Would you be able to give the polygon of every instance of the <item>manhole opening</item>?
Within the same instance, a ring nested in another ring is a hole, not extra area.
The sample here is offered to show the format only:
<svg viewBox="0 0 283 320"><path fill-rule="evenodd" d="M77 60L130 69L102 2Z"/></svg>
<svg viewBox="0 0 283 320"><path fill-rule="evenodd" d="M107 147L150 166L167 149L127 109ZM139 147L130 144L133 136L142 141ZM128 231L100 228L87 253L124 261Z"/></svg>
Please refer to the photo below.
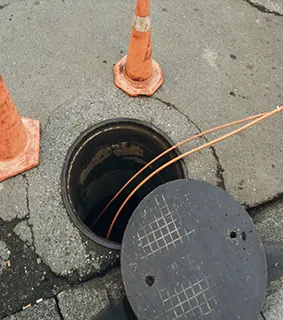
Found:
<svg viewBox="0 0 283 320"><path fill-rule="evenodd" d="M186 178L186 167L182 161L177 162L161 172L144 185L132 198L125 207L114 226L109 242L105 240L107 232L114 217L121 204L137 184L161 165L180 154L176 149L159 160L133 181L113 203L94 225L94 222L103 209L120 188L140 169L152 159L172 145L170 139L163 133L149 124L131 119L116 119L111 121L105 121L83 132L70 148L67 155L62 175L62 188L63 200L68 212L75 223L83 233L93 240L107 247L119 249L126 226L133 212L143 198L158 186L169 181Z"/></svg>

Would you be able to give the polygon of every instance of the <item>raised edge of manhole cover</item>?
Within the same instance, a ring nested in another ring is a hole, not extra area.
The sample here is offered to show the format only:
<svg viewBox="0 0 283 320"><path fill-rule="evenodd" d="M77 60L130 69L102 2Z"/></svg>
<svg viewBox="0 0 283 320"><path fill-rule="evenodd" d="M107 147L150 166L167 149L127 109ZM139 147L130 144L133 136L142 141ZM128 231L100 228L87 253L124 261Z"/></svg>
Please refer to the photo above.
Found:
<svg viewBox="0 0 283 320"><path fill-rule="evenodd" d="M261 307L265 295L267 282L267 270L265 256L261 240L255 230L251 219L246 211L226 191L205 182L193 180L178 180L161 185L149 194L139 205L130 219L123 238L121 258L122 274L127 296L134 311L139 319L156 320L193 319L237 319L248 320L255 319Z"/></svg>

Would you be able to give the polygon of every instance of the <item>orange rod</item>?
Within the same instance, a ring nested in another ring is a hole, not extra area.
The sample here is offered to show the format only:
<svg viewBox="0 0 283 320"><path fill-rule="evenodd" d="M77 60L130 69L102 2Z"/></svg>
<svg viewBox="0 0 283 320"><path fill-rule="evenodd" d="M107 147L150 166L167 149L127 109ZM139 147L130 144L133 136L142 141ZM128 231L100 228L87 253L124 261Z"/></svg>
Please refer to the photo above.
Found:
<svg viewBox="0 0 283 320"><path fill-rule="evenodd" d="M245 130L267 118L279 112L283 112L283 106L281 106L270 112L265 113L264 115L253 121L231 132L211 141L211 142L205 144L187 152L171 160L157 169L141 182L129 195L123 203L117 212L112 222L108 231L106 239L108 240L110 236L115 223L121 212L129 200L134 194L135 192L155 175L170 165L184 158L185 157L209 147L230 137L240 132Z"/></svg>
<svg viewBox="0 0 283 320"><path fill-rule="evenodd" d="M178 147L183 145L197 138L201 137L205 135L225 128L239 124L244 122L253 120L258 118L262 116L267 113L263 113L261 114L255 115L226 124L210 129L198 134L184 140L171 147L163 152L153 159L143 167L134 175L126 182L105 207L99 215L92 224L91 227L92 228L113 202L124 190L135 178L151 165L156 161L171 151L177 148Z"/></svg>

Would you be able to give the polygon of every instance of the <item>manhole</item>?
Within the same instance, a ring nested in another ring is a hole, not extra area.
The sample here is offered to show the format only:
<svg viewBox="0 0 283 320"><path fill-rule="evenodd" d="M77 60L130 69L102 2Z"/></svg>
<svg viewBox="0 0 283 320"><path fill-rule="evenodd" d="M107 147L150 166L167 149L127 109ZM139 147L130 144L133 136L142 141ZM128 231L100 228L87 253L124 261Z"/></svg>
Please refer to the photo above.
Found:
<svg viewBox="0 0 283 320"><path fill-rule="evenodd" d="M139 182L158 167L174 157L180 154L176 149L156 162L127 187L95 224L95 220L110 200L123 185L130 178L149 161L172 145L170 139L162 132L150 124L131 119L115 119L102 122L88 129L80 135L68 151L62 174L62 197L67 210L73 221L86 236L98 243L111 249L120 249L125 228L133 212L143 198L150 192L163 183L182 178L186 178L186 168L184 162L178 162L159 173L142 187L129 202L113 228L109 241L105 240L108 230L116 212L127 196Z"/></svg>
<svg viewBox="0 0 283 320"><path fill-rule="evenodd" d="M126 293L129 302L138 319L151 319L208 320L239 319L246 320L255 319L260 310L265 295L267 282L267 269L265 256L262 243L247 212L225 191L206 182L191 180L180 180L170 182L158 187L143 199L131 217L125 232L122 245L121 260L122 275Z"/></svg>

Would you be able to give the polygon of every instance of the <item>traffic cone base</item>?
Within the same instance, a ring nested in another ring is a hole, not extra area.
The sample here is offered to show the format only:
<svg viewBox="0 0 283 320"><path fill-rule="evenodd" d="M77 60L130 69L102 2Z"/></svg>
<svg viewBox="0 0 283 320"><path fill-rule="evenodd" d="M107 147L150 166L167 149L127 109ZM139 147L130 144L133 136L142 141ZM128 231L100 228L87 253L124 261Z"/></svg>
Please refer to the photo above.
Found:
<svg viewBox="0 0 283 320"><path fill-rule="evenodd" d="M26 130L28 138L26 146L23 152L17 157L10 160L4 161L0 161L0 181L2 181L32 168L39 164L40 148L40 125L39 121L30 119L22 118L22 121Z"/></svg>
<svg viewBox="0 0 283 320"><path fill-rule="evenodd" d="M159 65L156 61L152 60L152 74L150 78L146 80L142 81L135 81L131 79L127 76L125 68L126 66L127 56L123 57L114 67L114 77L115 85L122 90L125 91L128 95L133 96L144 95L149 96L153 95L158 88L163 84L164 80L162 71Z"/></svg>

